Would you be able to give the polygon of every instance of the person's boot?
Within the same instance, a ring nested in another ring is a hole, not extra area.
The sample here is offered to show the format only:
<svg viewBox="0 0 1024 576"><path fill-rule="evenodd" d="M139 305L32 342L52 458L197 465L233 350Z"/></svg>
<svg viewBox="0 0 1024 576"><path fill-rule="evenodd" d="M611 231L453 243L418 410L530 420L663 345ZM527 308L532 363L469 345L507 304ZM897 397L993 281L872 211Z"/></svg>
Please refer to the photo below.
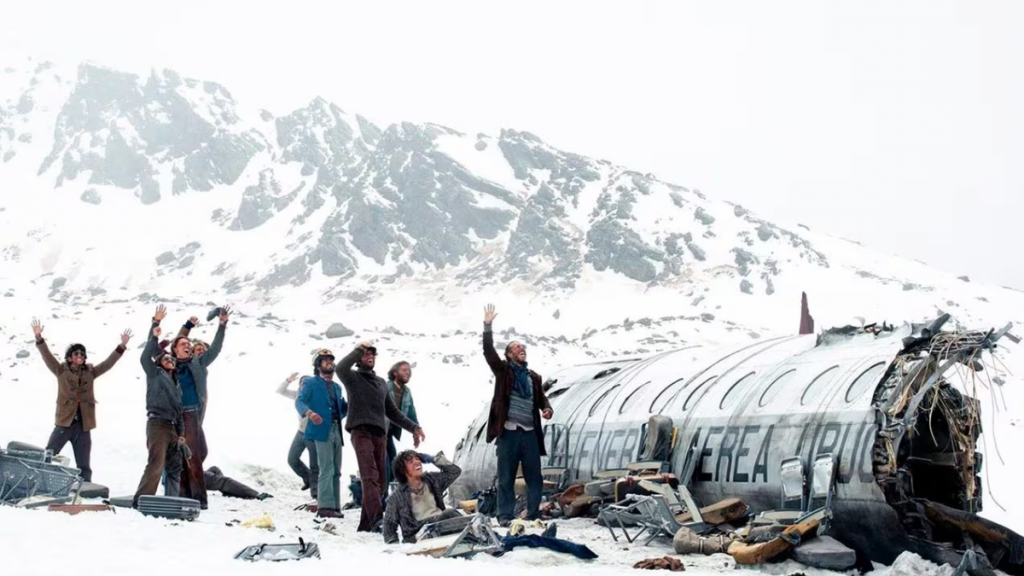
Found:
<svg viewBox="0 0 1024 576"><path fill-rule="evenodd" d="M343 513L338 510L332 509L318 509L317 514L318 517L331 518L344 518Z"/></svg>

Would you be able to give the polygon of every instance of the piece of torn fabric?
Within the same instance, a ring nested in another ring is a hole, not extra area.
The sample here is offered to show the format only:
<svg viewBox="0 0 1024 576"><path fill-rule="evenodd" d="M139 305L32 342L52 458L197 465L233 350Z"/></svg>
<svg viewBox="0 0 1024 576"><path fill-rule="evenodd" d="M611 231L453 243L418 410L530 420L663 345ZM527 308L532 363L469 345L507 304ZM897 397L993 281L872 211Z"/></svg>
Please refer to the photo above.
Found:
<svg viewBox="0 0 1024 576"><path fill-rule="evenodd" d="M507 536L502 539L503 552L494 555L499 556L505 552L520 546L524 546L532 548L546 548L558 552L570 554L580 559L589 560L598 558L598 555L586 546L557 538L548 537L533 535L521 535L517 536Z"/></svg>
<svg viewBox="0 0 1024 576"><path fill-rule="evenodd" d="M661 569L673 571L685 571L685 567L679 559L666 556L659 558L652 558L643 560L633 565L634 569L645 569L650 570Z"/></svg>
<svg viewBox="0 0 1024 576"><path fill-rule="evenodd" d="M248 520L242 523L242 526L247 527L263 528L264 529L273 530L274 527L273 522L270 516L265 514L260 517Z"/></svg>

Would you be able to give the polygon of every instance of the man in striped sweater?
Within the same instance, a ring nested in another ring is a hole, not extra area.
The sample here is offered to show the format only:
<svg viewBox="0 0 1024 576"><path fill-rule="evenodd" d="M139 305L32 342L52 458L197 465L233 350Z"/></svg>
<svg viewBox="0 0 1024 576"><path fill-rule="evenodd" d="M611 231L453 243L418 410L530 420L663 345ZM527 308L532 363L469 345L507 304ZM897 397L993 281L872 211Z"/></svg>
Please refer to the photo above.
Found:
<svg viewBox="0 0 1024 576"><path fill-rule="evenodd" d="M487 428L487 442L496 441L498 464L497 506L499 523L506 527L512 520L515 502L515 484L518 467L522 465L523 477L527 485L527 514L529 519L538 519L543 487L541 468L541 456L546 455L541 417L548 420L554 415L551 406L542 388L541 376L527 367L525 345L517 341L510 342L505 349L504 359L498 355L493 342L492 324L496 314L494 306L489 304L485 309L483 340L484 357L495 377L495 381Z"/></svg>

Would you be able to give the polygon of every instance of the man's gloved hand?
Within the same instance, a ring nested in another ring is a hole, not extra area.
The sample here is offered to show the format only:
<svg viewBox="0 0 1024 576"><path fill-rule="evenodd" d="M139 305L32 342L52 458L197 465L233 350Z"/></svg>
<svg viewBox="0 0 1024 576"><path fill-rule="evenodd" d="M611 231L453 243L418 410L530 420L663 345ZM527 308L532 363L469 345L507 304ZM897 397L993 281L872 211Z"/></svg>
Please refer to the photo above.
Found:
<svg viewBox="0 0 1024 576"><path fill-rule="evenodd" d="M418 456L422 463L429 464L434 462L435 458L432 456L428 454L423 453L419 453Z"/></svg>

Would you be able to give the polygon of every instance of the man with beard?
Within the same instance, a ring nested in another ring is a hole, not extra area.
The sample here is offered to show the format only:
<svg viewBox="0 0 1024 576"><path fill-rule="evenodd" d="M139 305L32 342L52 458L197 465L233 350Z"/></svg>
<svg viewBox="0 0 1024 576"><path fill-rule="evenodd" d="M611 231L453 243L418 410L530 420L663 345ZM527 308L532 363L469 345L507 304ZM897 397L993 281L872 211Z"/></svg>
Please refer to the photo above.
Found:
<svg viewBox="0 0 1024 576"><path fill-rule="evenodd" d="M177 335L171 344L171 348L176 364L176 379L181 389L184 424L184 436L192 455L184 462L180 481L180 495L199 501L203 510L209 507L205 484L203 465L208 452L203 424L206 409L207 369L215 361L221 350L225 332L231 309L225 306L218 310L220 323L215 336L208 350L201 357L192 354L192 344L186 335ZM167 477L172 480L173 476L168 472Z"/></svg>
<svg viewBox="0 0 1024 576"><path fill-rule="evenodd" d="M96 365L87 364L86 348L82 344L74 343L67 348L63 364L57 361L42 336L43 326L35 319L32 324L37 347L47 368L57 379L58 393L56 403L55 426L45 448L58 455L67 442L71 442L75 457L76 466L80 469L82 481L91 482L92 476L91 461L91 430L96 427L94 381L113 367L126 351L126 346L132 334L128 329L121 336L121 342L105 360Z"/></svg>
<svg viewBox="0 0 1024 576"><path fill-rule="evenodd" d="M377 350L368 342L363 342L338 363L336 371L346 390L350 408L346 429L350 434L357 459L362 487L361 517L357 531L367 532L379 530L383 515L383 492L386 479L385 465L386 457L386 436L390 422L413 434L414 446L418 447L424 436L422 429L402 413L391 399L386 382L374 372ZM321 460L321 469L325 466Z"/></svg>
<svg viewBox="0 0 1024 576"><path fill-rule="evenodd" d="M388 373L388 389L392 400L402 413L418 425L418 418L411 392L408 387L411 376L411 365L406 361L400 361L392 366ZM387 487L391 484L393 478L392 463L397 453L396 444L401 438L402 429L393 423L389 423L387 446L387 456L385 469L387 473Z"/></svg>
<svg viewBox="0 0 1024 576"><path fill-rule="evenodd" d="M143 495L155 495L161 475L165 468L170 479L181 475L181 447L185 442L181 391L176 380L176 363L174 357L159 348L158 341L161 331L158 325L166 313L165 306L159 305L153 318L150 336L142 352L141 363L146 375L146 399L147 417L146 438L148 454L147 464L133 500L133 507L138 507L139 497ZM169 483L166 492L167 496L177 496L177 484Z"/></svg>
<svg viewBox="0 0 1024 576"><path fill-rule="evenodd" d="M512 521L515 501L514 489L517 471L521 464L527 488L527 515L530 520L539 518L539 507L543 489L540 457L545 454L543 429L540 418L551 419L553 412L542 388L541 376L527 367L525 344L514 340L506 346L504 360L494 349L492 323L496 316L494 305L485 306L483 341L483 355L495 378L494 388L487 425L487 442L497 441L497 503L499 524L506 526Z"/></svg>
<svg viewBox="0 0 1024 576"><path fill-rule="evenodd" d="M347 415L349 408L340 386L333 381L335 365L332 350L320 349L313 356L314 376L304 377L300 380L300 389L294 405L301 417L307 418L304 435L305 439L314 443L316 451L316 461L319 467L316 493L318 517L343 518L340 508L340 482L343 442L341 422Z"/></svg>

